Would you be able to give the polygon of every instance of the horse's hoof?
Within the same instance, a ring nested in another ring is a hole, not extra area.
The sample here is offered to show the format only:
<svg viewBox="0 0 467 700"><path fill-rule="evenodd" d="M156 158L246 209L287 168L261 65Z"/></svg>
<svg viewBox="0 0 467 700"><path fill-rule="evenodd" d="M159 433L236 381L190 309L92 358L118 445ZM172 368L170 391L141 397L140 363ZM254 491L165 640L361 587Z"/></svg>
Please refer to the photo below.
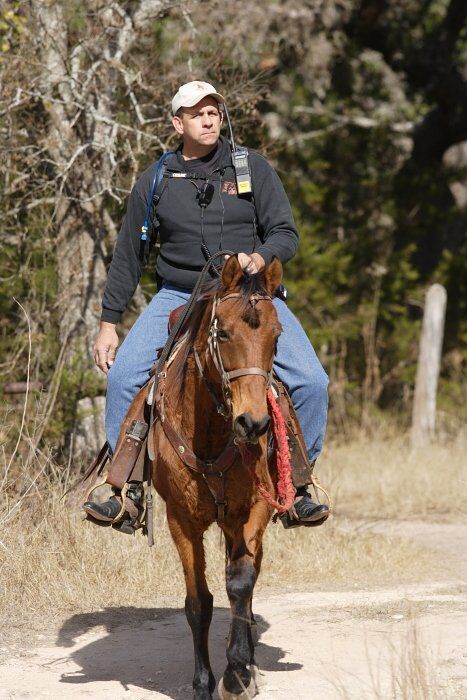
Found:
<svg viewBox="0 0 467 700"><path fill-rule="evenodd" d="M233 693L228 691L224 688L223 679L221 678L219 682L218 689L218 693L220 700L250 700L257 695L257 688L253 671L252 667L252 674L249 686L243 690L240 694Z"/></svg>
<svg viewBox="0 0 467 700"><path fill-rule="evenodd" d="M213 696L209 690L204 690L202 691L195 691L193 695L193 700L213 700Z"/></svg>

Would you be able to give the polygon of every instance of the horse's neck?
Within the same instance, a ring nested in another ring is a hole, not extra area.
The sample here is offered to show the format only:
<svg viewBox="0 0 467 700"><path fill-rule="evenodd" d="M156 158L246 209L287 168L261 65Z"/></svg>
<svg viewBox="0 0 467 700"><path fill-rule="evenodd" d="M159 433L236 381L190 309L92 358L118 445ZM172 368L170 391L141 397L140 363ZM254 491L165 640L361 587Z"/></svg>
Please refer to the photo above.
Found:
<svg viewBox="0 0 467 700"><path fill-rule="evenodd" d="M181 389L175 387L167 392L168 418L175 428L200 458L209 458L217 456L229 441L232 431L231 422L224 419L219 413L212 397L209 393L198 369L194 358L193 351L191 351L185 364ZM205 352L199 352L201 363L207 373ZM221 386L217 386L216 391L220 401L222 395Z"/></svg>

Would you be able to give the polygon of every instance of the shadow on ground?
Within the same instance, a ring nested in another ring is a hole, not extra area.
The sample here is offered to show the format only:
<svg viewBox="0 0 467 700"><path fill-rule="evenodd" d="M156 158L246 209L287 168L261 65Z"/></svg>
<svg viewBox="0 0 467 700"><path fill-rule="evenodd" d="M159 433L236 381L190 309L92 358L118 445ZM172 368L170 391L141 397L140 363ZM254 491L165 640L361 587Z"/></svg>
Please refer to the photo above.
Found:
<svg viewBox="0 0 467 700"><path fill-rule="evenodd" d="M194 667L191 633L183 611L166 608L146 608L118 607L105 609L94 613L74 615L64 623L59 632L56 645L63 648L75 647L68 657L82 670L61 675L61 682L73 684L118 681L126 691L130 686L160 692L175 700L191 697L191 686ZM230 610L226 608L215 608L210 633L210 650L212 667L217 681L223 673L226 663L225 655L230 617ZM262 644L260 639L256 652L257 661L261 669L267 671L289 671L301 669L302 665L283 661L285 653L281 648ZM269 628L269 624L262 616L256 616L260 636Z"/></svg>

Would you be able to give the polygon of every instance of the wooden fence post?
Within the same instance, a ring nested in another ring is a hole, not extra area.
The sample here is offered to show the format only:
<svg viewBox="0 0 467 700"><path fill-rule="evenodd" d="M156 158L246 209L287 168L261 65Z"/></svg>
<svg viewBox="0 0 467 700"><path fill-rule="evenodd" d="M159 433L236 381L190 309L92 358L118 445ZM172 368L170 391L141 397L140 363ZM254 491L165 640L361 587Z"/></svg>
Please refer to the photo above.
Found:
<svg viewBox="0 0 467 700"><path fill-rule="evenodd" d="M412 419L411 438L411 447L419 447L428 445L434 439L436 416L436 396L443 340L447 294L445 288L439 284L434 284L429 289L426 296L417 370Z"/></svg>

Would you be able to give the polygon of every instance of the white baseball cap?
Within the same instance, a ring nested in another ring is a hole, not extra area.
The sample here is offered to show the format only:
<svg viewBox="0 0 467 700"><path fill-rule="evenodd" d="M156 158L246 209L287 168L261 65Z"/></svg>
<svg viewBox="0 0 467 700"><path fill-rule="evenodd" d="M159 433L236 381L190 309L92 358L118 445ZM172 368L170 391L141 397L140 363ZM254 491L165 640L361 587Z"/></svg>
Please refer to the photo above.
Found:
<svg viewBox="0 0 467 700"><path fill-rule="evenodd" d="M174 116L181 107L191 107L195 105L205 97L211 96L219 102L224 103L224 97L216 91L216 89L209 83L201 81L192 81L181 86L173 98L172 103L172 112Z"/></svg>

